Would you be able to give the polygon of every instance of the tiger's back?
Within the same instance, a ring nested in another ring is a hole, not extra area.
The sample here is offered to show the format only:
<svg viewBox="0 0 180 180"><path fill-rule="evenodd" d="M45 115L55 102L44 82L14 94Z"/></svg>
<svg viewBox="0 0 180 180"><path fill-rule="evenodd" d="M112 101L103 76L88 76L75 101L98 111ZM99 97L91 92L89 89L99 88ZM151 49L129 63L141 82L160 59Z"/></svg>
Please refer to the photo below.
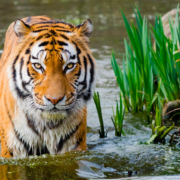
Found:
<svg viewBox="0 0 180 180"><path fill-rule="evenodd" d="M87 102L91 97L94 86L95 76L95 63L88 46L88 39L92 31L92 25L90 20L85 21L84 23L78 26L58 21L55 21L46 16L39 16L35 17L30 17L19 20L11 24L6 34L4 49L0 62L0 86L2 87L0 91L0 101L2 105L0 112L1 155L1 157L23 156L47 153L53 154L65 152L72 150L86 150L86 132Z"/></svg>

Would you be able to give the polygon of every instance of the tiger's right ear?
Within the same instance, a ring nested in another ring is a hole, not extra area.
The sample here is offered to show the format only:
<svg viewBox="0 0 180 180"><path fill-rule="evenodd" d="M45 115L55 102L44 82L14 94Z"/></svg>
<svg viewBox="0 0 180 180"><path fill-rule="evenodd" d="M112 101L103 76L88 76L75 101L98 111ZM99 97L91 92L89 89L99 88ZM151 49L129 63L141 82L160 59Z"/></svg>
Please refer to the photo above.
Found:
<svg viewBox="0 0 180 180"><path fill-rule="evenodd" d="M16 20L14 24L14 30L18 38L19 37L23 37L27 35L31 32L31 30L30 26L26 24L21 20Z"/></svg>

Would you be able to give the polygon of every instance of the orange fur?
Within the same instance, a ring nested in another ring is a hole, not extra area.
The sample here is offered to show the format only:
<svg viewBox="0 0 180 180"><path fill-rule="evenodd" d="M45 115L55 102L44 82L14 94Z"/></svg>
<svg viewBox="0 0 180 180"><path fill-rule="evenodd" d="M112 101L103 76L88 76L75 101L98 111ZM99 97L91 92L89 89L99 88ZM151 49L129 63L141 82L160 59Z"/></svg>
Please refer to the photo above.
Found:
<svg viewBox="0 0 180 180"><path fill-rule="evenodd" d="M92 29L90 20L85 21L84 23L78 26L53 20L46 16L37 16L35 17L30 17L19 20L11 24L6 34L4 49L0 62L0 104L1 102L0 114L1 156L8 158L14 156L24 156L36 154L44 148L49 153L59 153L66 152L70 150L86 150L86 129L87 109L86 105L91 96L94 87L95 63L88 46L88 37L90 36Z"/></svg>

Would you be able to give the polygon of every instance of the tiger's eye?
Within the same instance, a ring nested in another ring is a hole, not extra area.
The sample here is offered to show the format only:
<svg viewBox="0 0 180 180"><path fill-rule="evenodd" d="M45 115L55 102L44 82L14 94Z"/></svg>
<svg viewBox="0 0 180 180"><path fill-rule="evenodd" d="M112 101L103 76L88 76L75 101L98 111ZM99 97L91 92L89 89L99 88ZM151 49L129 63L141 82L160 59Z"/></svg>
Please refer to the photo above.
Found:
<svg viewBox="0 0 180 180"><path fill-rule="evenodd" d="M73 63L69 63L67 66L67 68L71 69L72 67L73 69L74 64Z"/></svg>
<svg viewBox="0 0 180 180"><path fill-rule="evenodd" d="M34 64L35 68L40 69L42 67L41 64L37 63Z"/></svg>

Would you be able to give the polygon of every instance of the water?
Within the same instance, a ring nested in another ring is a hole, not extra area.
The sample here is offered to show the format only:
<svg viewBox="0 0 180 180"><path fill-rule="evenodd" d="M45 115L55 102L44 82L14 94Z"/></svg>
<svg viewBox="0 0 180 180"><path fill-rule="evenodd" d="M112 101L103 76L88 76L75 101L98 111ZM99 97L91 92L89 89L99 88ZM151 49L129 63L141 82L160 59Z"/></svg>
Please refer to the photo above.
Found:
<svg viewBox="0 0 180 180"><path fill-rule="evenodd" d="M87 140L88 152L72 152L60 155L43 155L39 157L35 156L21 159L8 159L0 158L0 179L16 180L17 179L39 179L37 180L46 179L105 179L112 178L141 179L180 179L180 155L178 146L172 147L168 145L145 145L151 134L151 130L147 123L145 114L125 114L124 129L127 135L126 137L115 137L114 132L113 125L110 118L112 115L112 105L115 105L115 101L118 97L119 90L115 80L113 71L110 62L112 48L120 64L122 55L124 48L123 40L127 36L120 11L121 8L130 21L134 21L134 16L132 6L133 2L137 4L141 13L147 16L150 22L154 23L154 14L159 13L163 14L177 6L178 0L134 0L130 1L124 0L63 0L31 0L27 1L23 0L16 1L10 0L1 0L0 7L0 49L2 50L6 30L12 21L28 16L37 15L47 15L53 19L60 19L71 23L78 24L89 18L93 21L94 29L90 39L90 46L94 56L97 60L98 71L97 80L97 86L96 91L99 91L101 98L105 125L108 132L108 137L104 139L100 139L98 134L99 124L98 118L93 101L90 102L88 108L88 120L87 124L88 128ZM133 178L126 178L131 174Z"/></svg>

